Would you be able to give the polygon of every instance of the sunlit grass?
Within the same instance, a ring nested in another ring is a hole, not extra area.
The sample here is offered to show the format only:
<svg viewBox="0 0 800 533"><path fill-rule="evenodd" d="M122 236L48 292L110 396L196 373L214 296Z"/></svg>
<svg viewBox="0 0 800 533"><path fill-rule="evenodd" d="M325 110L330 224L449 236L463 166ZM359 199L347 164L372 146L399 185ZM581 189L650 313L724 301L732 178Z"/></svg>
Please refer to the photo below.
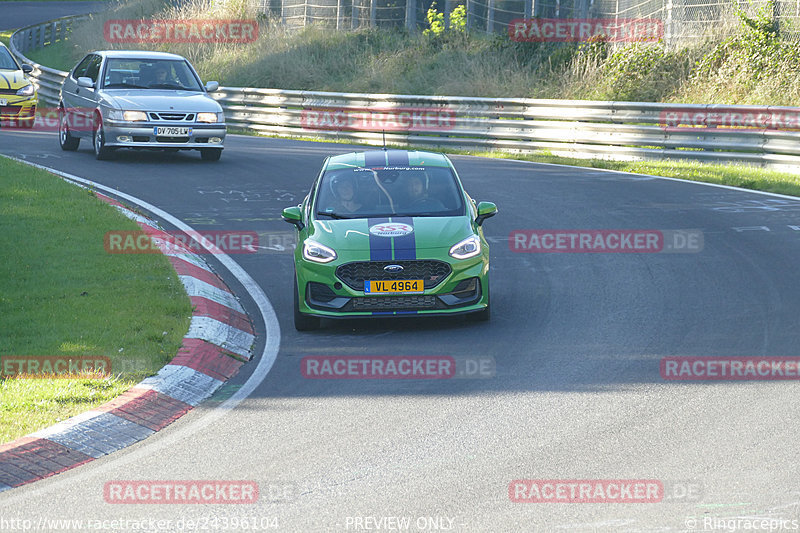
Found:
<svg viewBox="0 0 800 533"><path fill-rule="evenodd" d="M0 437L11 438L106 401L144 377L153 374L175 355L189 324L191 305L180 281L166 258L160 254L108 254L104 247L104 234L112 230L137 230L138 226L115 209L101 202L89 191L68 184L55 175L0 157L0 248L4 251L0 265L0 356L44 356L81 355L110 357L112 374L122 379L81 380L5 379L0 390Z"/></svg>

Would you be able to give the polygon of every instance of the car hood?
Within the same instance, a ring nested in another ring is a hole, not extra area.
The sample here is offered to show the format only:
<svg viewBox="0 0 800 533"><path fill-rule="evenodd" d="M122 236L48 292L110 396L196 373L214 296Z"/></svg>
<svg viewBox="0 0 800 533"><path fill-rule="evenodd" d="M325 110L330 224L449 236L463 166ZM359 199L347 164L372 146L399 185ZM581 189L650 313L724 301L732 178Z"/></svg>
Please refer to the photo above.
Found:
<svg viewBox="0 0 800 533"><path fill-rule="evenodd" d="M219 104L205 93L189 91L158 90L136 89L130 90L122 89L109 89L102 92L103 99L110 105L119 109L138 111L165 111L188 112L218 112L222 110Z"/></svg>
<svg viewBox="0 0 800 533"><path fill-rule="evenodd" d="M0 89L19 89L30 84L30 83L21 70L10 70L0 69Z"/></svg>
<svg viewBox="0 0 800 533"><path fill-rule="evenodd" d="M365 252L371 255L380 255L380 250L397 251L403 248L407 253L422 250L445 250L445 255L452 245L469 236L474 234L469 217L465 216L451 217L405 217L330 220L321 219L313 221L313 231L309 231L309 237L339 252ZM403 224L411 227L412 231L407 234L408 228L391 226L391 224Z"/></svg>

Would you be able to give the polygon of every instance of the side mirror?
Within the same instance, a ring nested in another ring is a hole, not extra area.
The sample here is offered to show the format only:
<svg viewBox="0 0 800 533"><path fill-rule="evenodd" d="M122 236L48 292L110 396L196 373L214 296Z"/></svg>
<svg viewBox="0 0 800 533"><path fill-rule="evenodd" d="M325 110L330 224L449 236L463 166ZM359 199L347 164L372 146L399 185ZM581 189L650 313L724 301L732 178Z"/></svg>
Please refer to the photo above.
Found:
<svg viewBox="0 0 800 533"><path fill-rule="evenodd" d="M302 214L300 206L292 206L284 209L282 213L282 219L287 222L293 224L300 232L305 226L302 221Z"/></svg>
<svg viewBox="0 0 800 533"><path fill-rule="evenodd" d="M21 67L23 73L28 74L32 72L34 70L32 66L28 64L22 64Z"/></svg>
<svg viewBox="0 0 800 533"><path fill-rule="evenodd" d="M80 77L77 79L77 83L79 87L89 88L93 88L94 86L94 82L90 79L92 78L84 77Z"/></svg>
<svg viewBox="0 0 800 533"><path fill-rule="evenodd" d="M219 87L219 83L216 81L210 81L206 83L205 88L207 92L213 92L217 91Z"/></svg>
<svg viewBox="0 0 800 533"><path fill-rule="evenodd" d="M480 202L477 206L478 215L475 221L478 226L482 225L485 219L489 218L495 215L498 211L497 207L494 203L490 202Z"/></svg>

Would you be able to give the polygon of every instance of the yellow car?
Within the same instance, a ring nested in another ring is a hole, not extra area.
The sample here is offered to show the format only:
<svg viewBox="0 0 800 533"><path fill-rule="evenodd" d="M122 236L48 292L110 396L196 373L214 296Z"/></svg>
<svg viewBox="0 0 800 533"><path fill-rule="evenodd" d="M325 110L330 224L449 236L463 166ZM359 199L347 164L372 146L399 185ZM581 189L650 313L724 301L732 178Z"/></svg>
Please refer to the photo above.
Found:
<svg viewBox="0 0 800 533"><path fill-rule="evenodd" d="M0 42L0 120L3 126L9 125L13 127L32 128L35 121L36 108L38 104L38 98L36 89L26 75L33 70L32 66L25 64L20 65L6 47Z"/></svg>

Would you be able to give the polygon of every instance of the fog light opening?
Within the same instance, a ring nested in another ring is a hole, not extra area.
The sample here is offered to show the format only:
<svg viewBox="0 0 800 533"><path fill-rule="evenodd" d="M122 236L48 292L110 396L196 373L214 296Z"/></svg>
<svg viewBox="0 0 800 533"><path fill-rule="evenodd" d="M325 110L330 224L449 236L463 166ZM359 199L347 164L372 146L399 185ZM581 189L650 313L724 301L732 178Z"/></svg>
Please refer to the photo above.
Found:
<svg viewBox="0 0 800 533"><path fill-rule="evenodd" d="M119 135L121 136L117 136L117 142L129 142L131 141L131 137L129 136L123 135Z"/></svg>
<svg viewBox="0 0 800 533"><path fill-rule="evenodd" d="M212 137L210 138L209 139L209 143L218 144L222 142L222 139L218 137Z"/></svg>

